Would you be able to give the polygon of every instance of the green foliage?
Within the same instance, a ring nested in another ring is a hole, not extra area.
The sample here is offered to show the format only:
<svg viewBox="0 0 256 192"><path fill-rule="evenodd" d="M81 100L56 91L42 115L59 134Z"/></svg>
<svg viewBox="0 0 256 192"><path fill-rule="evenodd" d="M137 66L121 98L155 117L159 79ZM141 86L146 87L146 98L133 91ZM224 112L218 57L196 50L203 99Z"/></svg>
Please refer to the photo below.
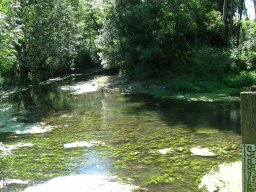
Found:
<svg viewBox="0 0 256 192"><path fill-rule="evenodd" d="M157 1L145 0L114 1L110 0L102 2L91 0L85 2L81 0L51 0L39 1L23 0L19 1L13 0L2 0L0 7L0 75L6 79L17 81L21 84L35 84L42 80L78 69L101 65L106 68L119 68L121 74L125 75L131 79L146 79L157 78L168 75L181 75L188 74L199 79L210 78L216 78L220 80L226 74L232 72L239 74L240 71L247 70L252 71L256 70L255 22L247 21L242 23L241 41L245 41L238 47L233 47L230 52L227 47L223 48L229 40L225 39L227 24L223 22L222 7L223 1L193 0L161 0ZM232 20L227 23L233 22L234 26L229 26L232 38L236 32L235 27L241 24ZM235 1L234 5L236 10L239 3ZM231 17L230 12L227 18Z"/></svg>
<svg viewBox="0 0 256 192"><path fill-rule="evenodd" d="M251 71L255 71L256 69L256 22L248 20L243 23L244 38L244 42L238 47L234 47L232 50L232 54L231 56L233 60L232 67L232 71L235 72L239 72L244 70Z"/></svg>
<svg viewBox="0 0 256 192"><path fill-rule="evenodd" d="M215 36L221 36L221 30L223 26L220 13L212 9L216 9L216 5L203 0L198 2L192 1L176 1L172 0L164 1L139 1L119 1L107 8L106 19L103 23L103 29L101 33L101 57L103 61L103 65L108 67L117 66L121 68L122 73L127 75L131 78L138 78L145 79L161 75L162 71L181 71L188 66L193 50L200 44L207 43L218 44L219 38ZM202 37L209 36L206 38Z"/></svg>
<svg viewBox="0 0 256 192"><path fill-rule="evenodd" d="M2 0L0 6L0 59L0 75L6 74L5 73L9 70L13 70L13 67L17 64L16 51L13 47L19 42L17 42L20 37L21 33L21 28L22 26L17 23L18 19L16 18L17 14L16 11L20 8L19 4L14 2L11 0Z"/></svg>
<svg viewBox="0 0 256 192"><path fill-rule="evenodd" d="M20 40L21 44L18 48L18 56L20 63L21 80L27 80L23 78L36 79L34 78L42 79L47 78L59 70L64 71L68 70L72 66L77 50L77 45L80 37L82 36L78 32L82 30L79 28L80 20L75 12L75 7L72 6L71 2L67 0L63 1L55 0L57 1L49 1L37 2L29 4L24 3L20 14L24 25L23 31L24 35ZM25 74L27 76L21 76Z"/></svg>
<svg viewBox="0 0 256 192"><path fill-rule="evenodd" d="M256 73L254 72L248 72L244 71L237 75L230 75L225 78L224 77L224 82L227 86L232 87L249 87L256 84Z"/></svg>
<svg viewBox="0 0 256 192"><path fill-rule="evenodd" d="M221 16L221 13L219 11L213 10L206 14L207 18L206 22L205 20L205 24L206 26L208 31L216 32L214 31L219 30L220 30L223 26L224 28Z"/></svg>
<svg viewBox="0 0 256 192"><path fill-rule="evenodd" d="M228 49L216 48L204 47L198 50L197 50L193 56L192 62L192 66L190 68L192 71L193 76L200 78L201 77L207 77L208 79L214 77L221 79L223 75L229 71L231 61L230 57L230 53Z"/></svg>
<svg viewBox="0 0 256 192"><path fill-rule="evenodd" d="M27 1L23 0L19 2L12 0L4 0L0 7L0 27L4 29L0 31L0 40L1 44L0 53L0 64L1 76L8 78L12 77L12 82L16 77L23 84L32 83L49 78L54 75L58 75L69 71L78 65L80 68L89 63L98 63L97 49L95 43L97 32L100 27L98 23L99 19L99 10L91 6L93 1L87 2L87 4L80 0L66 0L62 1L58 0L34 1ZM89 57L85 57L85 53L89 53Z"/></svg>
<svg viewBox="0 0 256 192"><path fill-rule="evenodd" d="M174 93L180 92L185 93L203 93L207 92L209 93L216 89L219 85L219 83L218 82L210 81L206 81L190 78L186 78L182 77L184 78L176 78L175 80L171 81L167 84L167 89Z"/></svg>
<svg viewBox="0 0 256 192"><path fill-rule="evenodd" d="M224 41L222 32L224 27L224 22L223 24L221 13L218 11L214 10L207 13L206 12L206 17L203 24L205 29L205 31L202 31L202 37L207 44L211 46L220 46L225 44L225 39Z"/></svg>
<svg viewBox="0 0 256 192"><path fill-rule="evenodd" d="M77 56L75 60L75 68L79 68L79 69L88 67L92 67L93 65L97 65L100 63L98 53L99 52L96 41L97 38L102 24L102 17L101 12L100 5L95 3L94 1L86 1L84 5L82 7L81 5L82 10L81 12L83 16L82 17L83 24L82 33L82 39L80 39L79 46L79 50Z"/></svg>

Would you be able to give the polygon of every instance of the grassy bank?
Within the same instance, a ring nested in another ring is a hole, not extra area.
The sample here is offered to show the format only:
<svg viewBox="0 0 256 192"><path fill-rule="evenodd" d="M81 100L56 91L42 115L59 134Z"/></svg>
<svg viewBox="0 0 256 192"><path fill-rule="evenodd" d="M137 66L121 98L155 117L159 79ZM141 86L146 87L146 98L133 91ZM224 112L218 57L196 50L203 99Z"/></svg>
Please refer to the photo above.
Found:
<svg viewBox="0 0 256 192"><path fill-rule="evenodd" d="M256 73L252 72L242 72L239 74L231 74L224 77L220 79L207 79L187 77L174 77L154 80L144 81L131 81L127 79L121 77L113 78L110 84L110 88L119 88L123 92L127 94L148 94L158 99L168 99L181 100L194 101L215 102L219 102L238 101L239 99L240 92L245 91L249 91L249 87L256 84Z"/></svg>

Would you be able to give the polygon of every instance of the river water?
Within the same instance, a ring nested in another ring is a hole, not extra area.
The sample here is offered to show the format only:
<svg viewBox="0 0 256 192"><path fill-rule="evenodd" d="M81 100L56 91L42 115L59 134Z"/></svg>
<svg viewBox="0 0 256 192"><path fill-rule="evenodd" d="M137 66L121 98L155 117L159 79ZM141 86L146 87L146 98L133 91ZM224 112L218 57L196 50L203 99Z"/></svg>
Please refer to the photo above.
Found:
<svg viewBox="0 0 256 192"><path fill-rule="evenodd" d="M13 154L2 162L1 177L10 183L5 187L5 191L40 191L40 185L45 187L41 191L65 191L59 187L63 186L69 191L80 191L77 186L84 187L81 191L103 191L124 192L125 188L106 189L114 186L104 183L107 179L113 184L119 183L120 178L126 183L145 188L153 192L183 192L198 191L198 186L202 177L214 167L224 162L233 162L241 159L241 146L239 104L235 102L227 103L212 103L165 101L159 101L143 95L129 95L116 91L101 91L89 93L75 94L67 86L80 85L94 77L84 76L77 76L63 81L53 82L47 82L38 88L28 89L13 95L8 99L2 99L0 103L0 140ZM216 154L210 157L194 155L191 151L192 148L207 148ZM96 178L100 178L100 182L93 183ZM51 188L55 184L56 189ZM44 185L50 181L49 185ZM3 187L0 191L4 191Z"/></svg>

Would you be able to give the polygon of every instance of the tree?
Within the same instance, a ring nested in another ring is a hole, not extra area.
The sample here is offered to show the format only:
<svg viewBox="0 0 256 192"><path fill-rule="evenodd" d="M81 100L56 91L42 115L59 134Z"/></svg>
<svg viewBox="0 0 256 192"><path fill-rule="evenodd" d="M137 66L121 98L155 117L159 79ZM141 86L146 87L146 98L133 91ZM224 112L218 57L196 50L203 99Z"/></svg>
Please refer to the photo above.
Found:
<svg viewBox="0 0 256 192"><path fill-rule="evenodd" d="M67 70L72 66L78 47L81 30L79 24L79 18L76 18L75 12L70 1L66 0L63 1L59 0L50 1L23 1L21 5L22 7L20 14L20 17L23 24L23 37L19 40L20 44L17 48L18 56L20 63L19 69L21 82L25 83L32 79L38 78L39 79L45 79L54 74L59 70L63 71Z"/></svg>
<svg viewBox="0 0 256 192"><path fill-rule="evenodd" d="M97 34L98 26L91 21L97 21L96 13L91 14L92 7L87 8L83 0L47 0L43 1L27 0L4 0L0 7L0 26L2 30L0 32L0 43L1 41L0 56L1 60L0 62L1 76L10 77L18 77L20 84L35 83L39 81L71 70L75 65L75 60L82 50L86 50L89 54L93 53L96 59L95 42Z"/></svg>
<svg viewBox="0 0 256 192"><path fill-rule="evenodd" d="M226 22L227 18L227 0L224 0L223 3L223 11L222 16L223 22Z"/></svg>
<svg viewBox="0 0 256 192"><path fill-rule="evenodd" d="M232 41L235 36L236 36L234 28L234 22L235 4L238 4L234 1L236 0L223 0L223 5L222 18L224 25L223 32L223 36L225 40L226 38L226 44L228 44L230 40Z"/></svg>
<svg viewBox="0 0 256 192"><path fill-rule="evenodd" d="M244 9L244 0L239 0L238 9L238 18L239 16L238 20L239 22L237 26L237 38L236 36L237 45L239 45L240 41L240 35L241 27L242 23L241 25L243 11Z"/></svg>
<svg viewBox="0 0 256 192"><path fill-rule="evenodd" d="M229 33L229 37L233 37L233 30L234 20L233 22L234 14L234 0L230 0L230 22Z"/></svg>
<svg viewBox="0 0 256 192"><path fill-rule="evenodd" d="M100 61L98 53L99 52L99 48L97 45L97 38L102 27L102 20L103 16L102 8L103 8L101 4L97 4L94 0L89 0L85 2L84 6L80 6L82 15L82 26L83 24L81 35L82 33L81 38L79 42L79 50L78 55L75 62L76 63L76 67L81 69L89 66L90 67L93 65L99 65Z"/></svg>
<svg viewBox="0 0 256 192"><path fill-rule="evenodd" d="M18 42L18 40L22 34L21 28L22 26L18 24L17 12L20 8L20 4L16 3L11 0L2 0L1 4L0 5L0 55L0 76L15 77L15 67L17 64L17 59L16 55L17 53L14 47Z"/></svg>
<svg viewBox="0 0 256 192"><path fill-rule="evenodd" d="M104 64L119 66L123 74L127 75L131 78L150 78L167 71L181 71L185 69L193 53L194 49L202 44L211 42L214 45L219 44L217 36L221 36L221 30L222 24L220 15L217 11L213 12L212 10L217 9L217 3L213 3L206 0L195 1L191 0L161 0L157 1L143 0L132 0L126 1L120 0L113 3L107 15L101 35L103 39L101 44L102 56Z"/></svg>

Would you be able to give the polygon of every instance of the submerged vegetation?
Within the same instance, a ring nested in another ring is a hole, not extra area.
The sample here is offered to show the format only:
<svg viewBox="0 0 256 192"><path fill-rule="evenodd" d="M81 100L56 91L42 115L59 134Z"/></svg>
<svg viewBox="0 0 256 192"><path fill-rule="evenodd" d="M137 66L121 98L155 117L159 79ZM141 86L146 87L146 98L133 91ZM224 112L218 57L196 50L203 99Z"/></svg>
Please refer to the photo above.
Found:
<svg viewBox="0 0 256 192"><path fill-rule="evenodd" d="M91 174L107 175L108 176L115 175L140 187L144 187L153 192L158 191L164 192L172 189L179 192L196 191L202 177L214 167L221 163L237 161L241 159L240 149L241 145L239 131L239 114L238 103L212 103L168 102L156 100L151 98L122 95L118 92L104 93L96 92L71 96L56 88L50 91L49 86L46 92L43 96L40 90L34 90L31 98L35 105L34 110L22 108L17 112L18 105L14 105L13 108L5 109L11 117L1 114L0 118L6 118L5 123L1 124L4 129L8 129L9 117L12 121L12 127L20 127L23 131L1 133L1 139L13 152L13 163L5 174L7 179L20 179L28 183L21 185L13 185L13 191L35 184L39 185L43 182L66 175L74 176L83 174L85 179ZM215 156L196 156L190 151L194 148L208 149L214 152ZM35 127L38 122L42 126L51 126L51 128L42 132L35 132ZM42 105L47 97L48 105ZM25 102L22 97L16 97L21 99L21 103Z"/></svg>

